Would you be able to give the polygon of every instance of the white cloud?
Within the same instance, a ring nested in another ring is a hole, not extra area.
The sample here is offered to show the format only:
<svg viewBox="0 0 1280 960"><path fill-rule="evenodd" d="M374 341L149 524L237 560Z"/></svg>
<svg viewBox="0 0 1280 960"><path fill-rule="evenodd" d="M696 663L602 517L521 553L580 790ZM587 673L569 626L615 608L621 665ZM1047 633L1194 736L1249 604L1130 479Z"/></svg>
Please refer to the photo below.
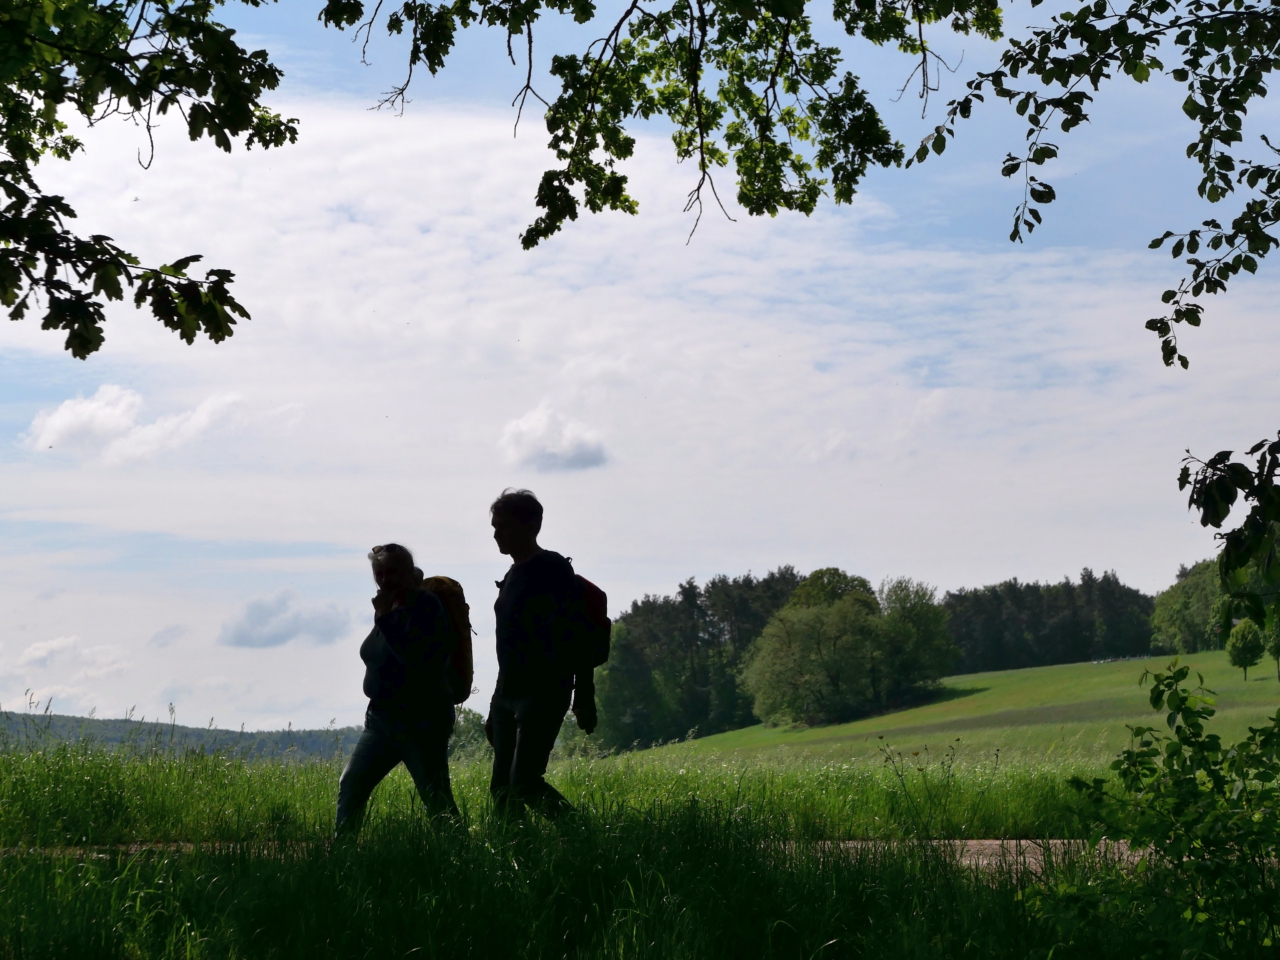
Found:
<svg viewBox="0 0 1280 960"><path fill-rule="evenodd" d="M208 398L190 411L161 417L151 423L135 427L108 445L102 453L104 462L113 464L150 458L163 451L176 449L191 442L223 418L230 409L241 402L237 395L223 395Z"/></svg>
<svg viewBox="0 0 1280 960"><path fill-rule="evenodd" d="M43 411L35 416L27 435L26 444L30 449L41 450L68 447L75 448L89 446L98 447L126 434L135 427L136 419L143 406L142 397L134 391L112 384L103 384L91 398L79 397L67 400L51 411Z"/></svg>
<svg viewBox="0 0 1280 960"><path fill-rule="evenodd" d="M36 451L71 449L78 452L97 452L106 465L150 458L163 451L176 449L191 442L223 418L241 400L236 394L209 397L192 410L160 417L151 423L139 424L137 419L143 407L143 399L137 392L112 384L104 384L89 398L79 397L66 400L51 411L43 411L35 416L25 438L25 446Z"/></svg>
<svg viewBox="0 0 1280 960"><path fill-rule="evenodd" d="M75 636L66 636L42 641L38 641L28 646L18 658L18 666L25 666L46 667L60 652L74 647L78 642L79 638Z"/></svg>
<svg viewBox="0 0 1280 960"><path fill-rule="evenodd" d="M590 429L557 413L545 402L521 417L508 423L503 430L501 445L511 463L541 471L581 470L603 465L607 460L607 455L603 444Z"/></svg>
<svg viewBox="0 0 1280 960"><path fill-rule="evenodd" d="M277 647L296 639L308 639L317 644L329 644L347 634L351 619L349 613L332 604L322 607L297 605L293 591L283 590L274 597L248 601L239 617L223 625L218 643L230 646L256 648Z"/></svg>

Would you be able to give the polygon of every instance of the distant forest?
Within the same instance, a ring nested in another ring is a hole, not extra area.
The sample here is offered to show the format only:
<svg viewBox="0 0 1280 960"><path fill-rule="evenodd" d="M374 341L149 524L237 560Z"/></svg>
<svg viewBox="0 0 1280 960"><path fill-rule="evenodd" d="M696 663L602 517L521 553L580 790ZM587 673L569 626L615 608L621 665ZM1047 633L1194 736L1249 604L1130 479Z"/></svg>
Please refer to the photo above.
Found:
<svg viewBox="0 0 1280 960"><path fill-rule="evenodd" d="M1075 584L1068 578L1055 584L1023 583L1015 579L991 586L948 592L942 600L948 615L948 630L958 651L954 672L969 673L1146 655L1151 650L1154 598L1121 583L1113 571L1099 577L1086 567Z"/></svg>
<svg viewBox="0 0 1280 960"><path fill-rule="evenodd" d="M1078 582L1024 583L1015 579L984 587L952 591L937 599L929 588L906 580L887 582L877 592L862 578L829 568L804 577L789 565L762 576L714 577L701 587L690 577L670 596L645 595L616 619L612 654L597 683L601 720L599 735L606 746L619 749L732 730L760 721L835 722L905 704L928 695L942 675L998 670L1145 655L1152 651L1156 599L1120 582L1116 574L1083 570ZM1197 620L1182 630L1203 635L1205 626ZM819 596L837 580L845 586Z"/></svg>

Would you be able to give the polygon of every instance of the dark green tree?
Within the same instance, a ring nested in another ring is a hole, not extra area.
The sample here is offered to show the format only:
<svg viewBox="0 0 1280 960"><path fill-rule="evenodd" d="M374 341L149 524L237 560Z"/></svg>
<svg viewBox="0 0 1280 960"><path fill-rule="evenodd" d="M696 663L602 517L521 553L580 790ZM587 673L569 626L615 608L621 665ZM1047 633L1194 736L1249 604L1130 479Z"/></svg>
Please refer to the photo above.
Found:
<svg viewBox="0 0 1280 960"><path fill-rule="evenodd" d="M295 123L269 111L260 100L282 77L263 50L248 52L235 41L234 32L212 19L220 0L17 0L0 7L0 190L4 198L0 221L0 298L13 320L21 319L34 307L43 311L43 328L66 331L66 350L83 359L102 346L105 302L124 298L125 287L132 287L134 300L190 344L201 331L216 343L233 333L234 316L249 317L228 291L234 275L226 269L210 269L201 280L187 273L201 257L193 254L149 269L105 235L74 233L67 223L77 215L63 197L42 192L34 176L41 158L69 159L83 148L64 118L75 113L90 125L111 117L132 118L150 134L152 121L171 112L181 113L192 141L206 137L228 152L234 139L244 135L246 145L277 146L296 139ZM243 0L256 7L262 0Z"/></svg>
<svg viewBox="0 0 1280 960"><path fill-rule="evenodd" d="M1220 593L1212 606L1205 649L1214 650L1224 650L1236 619L1235 615L1239 602L1229 594Z"/></svg>
<svg viewBox="0 0 1280 960"><path fill-rule="evenodd" d="M626 622L621 618L614 623L609 662L596 673L596 691L599 719L596 735L602 744L611 749L627 749L633 746L648 746L677 736L680 720L660 696L646 650L633 638Z"/></svg>
<svg viewBox="0 0 1280 960"><path fill-rule="evenodd" d="M923 691L931 690L940 679L952 672L958 653L947 628L948 612L938 601L934 587L906 578L897 578L885 582L878 591L882 637L883 703L906 703Z"/></svg>
<svg viewBox="0 0 1280 960"><path fill-rule="evenodd" d="M1203 560L1189 567L1180 565L1174 584L1156 596L1151 620L1153 650L1168 653L1194 653L1204 649L1213 649L1220 646L1211 634L1210 626L1213 621L1213 607L1221 593L1217 563L1213 560Z"/></svg>
<svg viewBox="0 0 1280 960"><path fill-rule="evenodd" d="M633 603L630 611L618 619L625 627L624 644L632 646L641 656L656 698L655 709L648 717L649 727L634 738L647 743L684 738L700 719L707 716L710 698L708 654L711 648L705 630L706 615L700 604L699 589L694 579L681 583L674 597L647 596ZM606 713L613 708L613 698L602 697L601 710Z"/></svg>
<svg viewBox="0 0 1280 960"><path fill-rule="evenodd" d="M838 589L829 602L790 602L773 617L754 645L743 671L743 685L753 696L756 715L771 723L827 724L850 720L873 712L906 705L928 695L951 667L955 651L946 627L947 613L936 601L934 588L903 578L885 581L877 595L868 589ZM805 581L812 587L816 583L867 584L864 578L849 576L840 571L825 570Z"/></svg>
<svg viewBox="0 0 1280 960"><path fill-rule="evenodd" d="M839 568L830 567L817 569L811 573L798 585L788 601L788 605L795 607L806 607L830 605L849 593L855 592L875 598L875 592L868 580L860 576L848 574Z"/></svg>
<svg viewBox="0 0 1280 960"><path fill-rule="evenodd" d="M887 676L877 602L873 594L853 591L828 604L787 606L771 620L755 644L743 673L744 686L753 695L755 713L769 723L802 723L810 725L848 721L871 711L885 693Z"/></svg>
<svg viewBox="0 0 1280 960"><path fill-rule="evenodd" d="M604 745L615 750L684 738L694 731L701 736L752 724L751 697L740 688L739 675L743 656L775 611L785 604L801 578L792 567L784 566L758 579L750 574L734 578L719 575L700 588L691 577L671 596L646 595L616 620L609 662L597 676L597 698L600 715L599 738Z"/></svg>
<svg viewBox="0 0 1280 960"><path fill-rule="evenodd" d="M1242 669L1246 683L1248 669L1260 663L1265 652L1265 648L1262 631L1252 620L1246 619L1236 624L1231 631L1226 644L1226 651L1231 665Z"/></svg>
<svg viewBox="0 0 1280 960"><path fill-rule="evenodd" d="M1269 621L1263 637L1265 654L1276 662L1277 679L1280 680L1280 624L1273 620Z"/></svg>
<svg viewBox="0 0 1280 960"><path fill-rule="evenodd" d="M1157 596L1152 617L1153 651L1191 653L1203 650L1223 650L1235 620L1249 614L1249 603L1223 590L1219 561L1205 560L1189 568L1181 565L1176 583ZM1244 590L1264 597L1269 587L1257 563L1251 563L1243 575Z"/></svg>
<svg viewBox="0 0 1280 960"><path fill-rule="evenodd" d="M710 698L706 723L701 729L707 733L741 728L756 723L751 698L740 686L739 675L745 655L772 615L792 598L801 578L789 564L770 572L761 579L749 574L735 578L719 575L708 581L701 591L701 602L706 613L705 628L714 645L710 661Z"/></svg>

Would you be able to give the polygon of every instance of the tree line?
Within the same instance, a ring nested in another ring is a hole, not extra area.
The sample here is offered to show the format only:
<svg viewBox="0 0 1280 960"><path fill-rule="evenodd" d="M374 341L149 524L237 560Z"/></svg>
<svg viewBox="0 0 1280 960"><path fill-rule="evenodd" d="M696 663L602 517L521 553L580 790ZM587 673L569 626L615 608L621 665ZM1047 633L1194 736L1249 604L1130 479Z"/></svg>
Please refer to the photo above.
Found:
<svg viewBox="0 0 1280 960"><path fill-rule="evenodd" d="M1025 583L1012 579L996 585L948 592L943 601L949 615L950 632L958 651L957 672L970 673L1145 655L1151 650L1154 598L1120 582L1114 571L1098 576L1085 567L1077 584L1067 578L1055 584Z"/></svg>
<svg viewBox="0 0 1280 960"><path fill-rule="evenodd" d="M876 589L865 578L827 567L802 577L793 566L782 566L762 576L716 576L701 586L691 577L669 596L645 595L615 620L611 658L597 680L601 742L619 749L723 732L760 722L818 724L843 722L934 697L946 675L1143 655L1151 651L1168 591L1158 600L1122 583L1113 571L1098 576L1086 567L1078 580L1047 584L1012 581L937 595L933 587L905 578L887 580Z"/></svg>

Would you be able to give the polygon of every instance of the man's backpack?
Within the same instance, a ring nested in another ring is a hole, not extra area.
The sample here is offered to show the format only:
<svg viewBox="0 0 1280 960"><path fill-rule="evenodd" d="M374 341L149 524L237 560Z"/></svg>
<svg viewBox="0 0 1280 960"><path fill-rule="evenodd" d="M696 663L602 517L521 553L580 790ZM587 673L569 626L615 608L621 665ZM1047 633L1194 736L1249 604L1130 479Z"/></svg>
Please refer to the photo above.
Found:
<svg viewBox="0 0 1280 960"><path fill-rule="evenodd" d="M446 675L451 688L453 703L460 704L471 695L474 673L469 607L461 584L446 576L432 576L424 579L422 588L436 596L444 607L456 634L456 644L446 660Z"/></svg>
<svg viewBox="0 0 1280 960"><path fill-rule="evenodd" d="M583 650L586 660L586 665L593 668L605 664L610 654L611 622L607 612L607 597L604 591L581 575L575 574L582 594L586 625Z"/></svg>

